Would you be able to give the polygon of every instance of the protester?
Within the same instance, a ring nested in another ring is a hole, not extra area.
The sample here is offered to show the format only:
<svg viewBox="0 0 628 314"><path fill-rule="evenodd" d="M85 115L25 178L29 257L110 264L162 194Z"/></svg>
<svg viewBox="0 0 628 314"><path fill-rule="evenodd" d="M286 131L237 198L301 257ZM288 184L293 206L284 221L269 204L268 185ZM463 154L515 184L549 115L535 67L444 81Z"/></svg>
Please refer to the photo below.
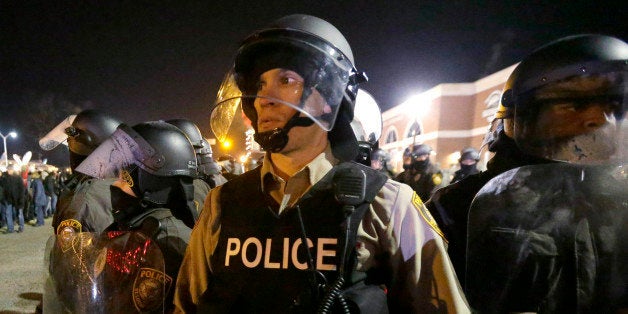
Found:
<svg viewBox="0 0 628 314"><path fill-rule="evenodd" d="M27 192L21 176L18 175L14 169L8 169L4 187L5 195L5 207L4 205L7 229L6 233L14 233L14 215L18 220L18 233L23 231L24 227L24 218L23 209L25 205L25 200Z"/></svg>
<svg viewBox="0 0 628 314"><path fill-rule="evenodd" d="M36 171L31 176L31 181L32 197L35 210L36 221L35 226L44 226L44 214L48 201L41 176L41 171Z"/></svg>

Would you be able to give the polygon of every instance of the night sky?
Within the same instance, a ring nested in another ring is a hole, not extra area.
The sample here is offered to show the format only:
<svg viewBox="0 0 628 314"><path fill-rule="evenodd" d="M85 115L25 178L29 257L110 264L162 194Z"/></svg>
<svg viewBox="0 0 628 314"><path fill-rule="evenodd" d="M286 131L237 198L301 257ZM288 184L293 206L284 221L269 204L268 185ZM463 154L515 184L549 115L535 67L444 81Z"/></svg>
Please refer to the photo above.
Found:
<svg viewBox="0 0 628 314"><path fill-rule="evenodd" d="M269 1L137 1L121 3L117 1L80 1L73 5L31 1L1 1L0 6L0 65L0 132L17 131L21 138L7 140L10 155L32 149L33 159L48 158L54 163L67 162L63 151L43 152L37 146L37 139L73 111L95 108L112 113L131 125L143 121L174 118L187 118L196 122L207 137L211 137L209 126L209 110L223 76L229 69L240 40L253 31L284 15L298 13L315 15L331 22L345 35L352 47L358 69L367 73L370 79L363 87L377 99L383 110L402 102L411 95L427 90L441 83L470 82L514 64L535 48L554 39L576 33L602 33L628 39L628 3L619 1L467 1Z"/></svg>

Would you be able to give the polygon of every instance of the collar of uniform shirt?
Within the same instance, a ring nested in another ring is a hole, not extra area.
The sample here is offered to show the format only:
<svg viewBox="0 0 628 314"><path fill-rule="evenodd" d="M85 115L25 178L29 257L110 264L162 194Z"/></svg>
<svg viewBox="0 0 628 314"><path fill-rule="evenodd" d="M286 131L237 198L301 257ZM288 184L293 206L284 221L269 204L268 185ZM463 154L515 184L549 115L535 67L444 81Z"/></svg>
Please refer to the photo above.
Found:
<svg viewBox="0 0 628 314"><path fill-rule="evenodd" d="M329 144L324 151L316 157L302 169L293 175L287 182L275 174L269 152L265 157L261 170L262 192L267 193L278 203L280 204L279 213L289 206L295 204L298 200L311 186L315 184L327 174L338 161L333 155ZM269 180L267 176L272 176L272 180Z"/></svg>

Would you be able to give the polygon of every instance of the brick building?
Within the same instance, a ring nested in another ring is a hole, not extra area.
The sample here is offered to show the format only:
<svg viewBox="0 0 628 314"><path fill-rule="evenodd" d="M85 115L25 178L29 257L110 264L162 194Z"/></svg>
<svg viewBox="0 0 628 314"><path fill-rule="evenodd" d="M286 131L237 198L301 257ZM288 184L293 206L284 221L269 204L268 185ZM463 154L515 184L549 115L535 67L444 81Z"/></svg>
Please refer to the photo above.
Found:
<svg viewBox="0 0 628 314"><path fill-rule="evenodd" d="M516 64L471 83L444 83L413 97L405 102L382 113L383 125L383 131L379 142L379 146L390 153L393 166L396 172L402 171L402 157L404 149L413 144L427 143L434 150L431 160L439 164L443 169L453 173L458 167L459 150L468 147L473 147L479 150L494 114L498 106L502 88L508 77L515 68ZM490 156L486 149L482 149L479 169L483 169L486 162Z"/></svg>

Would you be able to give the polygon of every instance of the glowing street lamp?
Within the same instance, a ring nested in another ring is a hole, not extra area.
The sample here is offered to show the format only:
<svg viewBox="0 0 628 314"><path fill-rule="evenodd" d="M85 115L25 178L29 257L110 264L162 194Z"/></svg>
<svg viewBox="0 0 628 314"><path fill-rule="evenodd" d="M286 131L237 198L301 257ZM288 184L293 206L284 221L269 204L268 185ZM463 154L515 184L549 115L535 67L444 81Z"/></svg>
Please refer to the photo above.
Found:
<svg viewBox="0 0 628 314"><path fill-rule="evenodd" d="M17 133L12 131L6 135L0 132L0 137L4 138L3 139L3 141L5 156L5 166L8 170L8 154L6 142L6 138L9 137L13 138L17 137Z"/></svg>
<svg viewBox="0 0 628 314"><path fill-rule="evenodd" d="M224 149L229 150L232 146L233 143L232 142L230 139L225 139L221 144Z"/></svg>

